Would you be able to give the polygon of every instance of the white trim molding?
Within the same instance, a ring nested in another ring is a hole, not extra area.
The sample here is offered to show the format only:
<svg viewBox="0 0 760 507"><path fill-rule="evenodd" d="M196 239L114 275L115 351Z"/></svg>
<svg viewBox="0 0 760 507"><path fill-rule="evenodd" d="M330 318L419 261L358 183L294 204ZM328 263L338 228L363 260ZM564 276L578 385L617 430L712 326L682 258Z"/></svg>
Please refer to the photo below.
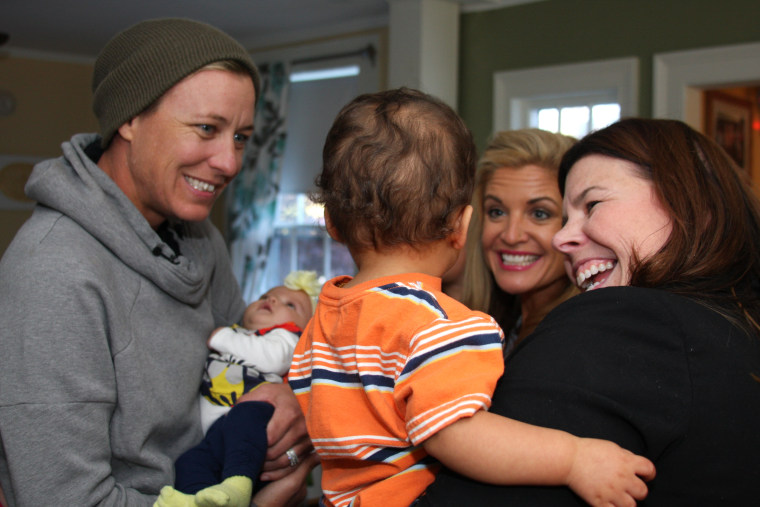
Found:
<svg viewBox="0 0 760 507"><path fill-rule="evenodd" d="M571 96L575 94L608 93L616 97L621 107L621 117L638 115L638 80L639 60L634 57L625 58L498 72L493 75L493 124L494 132L520 128L525 102L529 99L548 97Z"/></svg>
<svg viewBox="0 0 760 507"><path fill-rule="evenodd" d="M744 86L760 83L760 42L754 43L655 54L653 64L653 115L657 118L666 118L682 120L694 128L701 131L702 105L702 90L711 87Z"/></svg>

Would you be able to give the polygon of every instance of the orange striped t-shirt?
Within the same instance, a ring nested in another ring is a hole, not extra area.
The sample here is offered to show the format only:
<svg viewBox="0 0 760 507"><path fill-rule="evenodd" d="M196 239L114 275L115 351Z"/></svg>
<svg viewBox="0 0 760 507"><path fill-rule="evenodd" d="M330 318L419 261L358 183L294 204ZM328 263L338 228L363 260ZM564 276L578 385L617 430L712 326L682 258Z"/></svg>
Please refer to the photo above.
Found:
<svg viewBox="0 0 760 507"><path fill-rule="evenodd" d="M296 347L289 375L289 382L305 414L308 430L323 467L322 488L329 505L410 505L433 480L438 464L421 446L426 439L457 420L489 407L496 382L503 372L502 331L491 317L471 310L441 292L440 278L415 273L378 279L349 288L340 288L350 277L339 277L324 284L315 313Z"/></svg>

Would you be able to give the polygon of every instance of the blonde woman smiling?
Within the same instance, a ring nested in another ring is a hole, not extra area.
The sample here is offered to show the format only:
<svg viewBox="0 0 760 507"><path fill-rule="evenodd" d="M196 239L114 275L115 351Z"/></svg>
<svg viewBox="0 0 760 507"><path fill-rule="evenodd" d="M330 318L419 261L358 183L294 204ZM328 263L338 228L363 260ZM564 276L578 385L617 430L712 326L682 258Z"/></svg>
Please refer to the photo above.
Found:
<svg viewBox="0 0 760 507"><path fill-rule="evenodd" d="M473 216L468 237L462 295L462 302L474 309L489 313L497 320L508 336L506 347L507 352L532 331L545 315L558 304L577 292L567 277L563 265L563 255L552 247L552 237L562 226L562 199L557 181L557 172L562 155L575 143L573 138L536 129L499 132L492 138L479 162L476 187L473 198Z"/></svg>

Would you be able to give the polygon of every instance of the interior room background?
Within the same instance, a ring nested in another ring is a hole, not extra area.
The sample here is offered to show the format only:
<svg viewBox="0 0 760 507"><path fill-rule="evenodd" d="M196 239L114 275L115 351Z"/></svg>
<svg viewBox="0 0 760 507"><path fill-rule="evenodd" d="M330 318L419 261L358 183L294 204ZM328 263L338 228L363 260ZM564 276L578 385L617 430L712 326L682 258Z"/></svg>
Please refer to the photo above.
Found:
<svg viewBox="0 0 760 507"><path fill-rule="evenodd" d="M600 75L585 76L603 82L606 62L623 65L628 96L622 115L681 117L700 129L723 128L705 124L708 91L717 90L730 98L726 111L748 111L745 163L756 189L760 188L760 117L758 113L760 64L737 73L720 71L727 55L743 55L760 45L760 3L753 0L544 0L492 10L460 13L459 17L456 107L472 131L481 149L495 128L512 128L511 117L518 101L500 90L523 76L532 76L550 88L568 81L562 72L600 67ZM267 98L272 110L283 116L280 132L285 148L275 159L247 156L248 176L240 175L242 189L230 188L216 205L211 219L224 231L248 298L258 297L254 277L264 280L249 246L239 247L240 229L259 219L243 216L254 203L270 220L252 248L268 247L264 256L275 280L292 267L315 269L322 274L336 274L351 264L345 253L327 240L319 223L319 213L304 199L319 169L322 141L337 109L354 94L388 87L390 25L358 33L335 33L332 37L279 46L250 48L253 58L262 68L275 69L286 94ZM32 210L19 191L31 162L59 155L60 143L76 132L97 131L97 124L91 112L89 85L93 62L11 53L0 49L0 101L13 98L0 117L0 254ZM693 60L710 62L710 56L717 58L716 72L668 102L664 90L667 73L676 74ZM346 67L359 66L359 74L302 84L289 82L292 72L329 67ZM295 172L282 166L286 157L297 159ZM344 95L331 93L332 100L313 100L339 88ZM308 118L321 120L316 125L299 129ZM295 150L308 144L312 152ZM740 125L741 120L731 119L730 126Z"/></svg>

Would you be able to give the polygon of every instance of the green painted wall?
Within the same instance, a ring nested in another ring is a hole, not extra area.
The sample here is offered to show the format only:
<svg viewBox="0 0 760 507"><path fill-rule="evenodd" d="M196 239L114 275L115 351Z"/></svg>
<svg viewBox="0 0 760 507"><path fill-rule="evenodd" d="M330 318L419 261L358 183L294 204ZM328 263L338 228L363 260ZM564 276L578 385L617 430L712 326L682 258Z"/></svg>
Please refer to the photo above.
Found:
<svg viewBox="0 0 760 507"><path fill-rule="evenodd" d="M459 111L473 132L478 146L482 147L492 132L492 82L493 72L633 56L640 61L640 116L651 116L652 106L653 56L658 53L760 41L760 0L545 0L502 9L463 14L461 21L459 94Z"/></svg>

